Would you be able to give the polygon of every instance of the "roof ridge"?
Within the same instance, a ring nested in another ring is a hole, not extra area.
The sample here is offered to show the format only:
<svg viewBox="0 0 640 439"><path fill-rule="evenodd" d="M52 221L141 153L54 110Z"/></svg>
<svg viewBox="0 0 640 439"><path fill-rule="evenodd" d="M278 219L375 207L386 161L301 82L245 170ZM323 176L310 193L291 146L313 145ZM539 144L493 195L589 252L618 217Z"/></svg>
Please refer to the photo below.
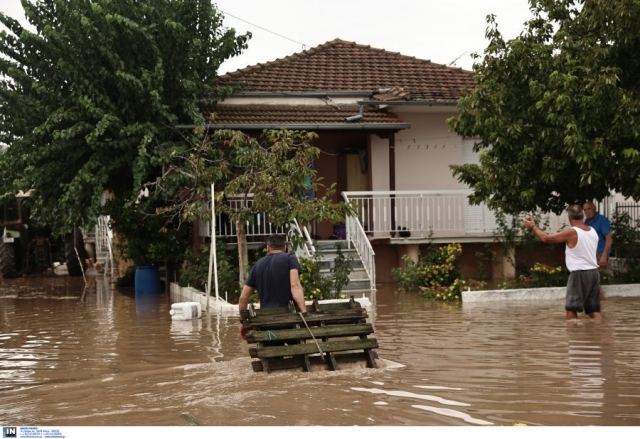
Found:
<svg viewBox="0 0 640 439"><path fill-rule="evenodd" d="M225 73L221 78L229 78L246 73L251 73L271 66L277 64L320 52L329 48L339 45L343 45L381 52L386 54L398 56L415 60L422 63L426 63L443 68L446 70L459 71L470 73L474 72L459 67L453 67L445 64L433 62L429 59L425 59L410 55L407 55L397 51L393 51L368 45L361 44L354 41L344 40L340 38L335 38L321 44L299 52L295 52L282 58L277 58L273 60L248 66L234 71Z"/></svg>
<svg viewBox="0 0 640 439"><path fill-rule="evenodd" d="M221 78L228 77L232 77L244 73L253 72L270 66L274 64L286 61L322 51L339 43L349 43L356 44L356 43L343 40L339 38L334 38L334 39L302 51L293 53L284 57L261 63L259 63L235 70L235 71L225 73Z"/></svg>

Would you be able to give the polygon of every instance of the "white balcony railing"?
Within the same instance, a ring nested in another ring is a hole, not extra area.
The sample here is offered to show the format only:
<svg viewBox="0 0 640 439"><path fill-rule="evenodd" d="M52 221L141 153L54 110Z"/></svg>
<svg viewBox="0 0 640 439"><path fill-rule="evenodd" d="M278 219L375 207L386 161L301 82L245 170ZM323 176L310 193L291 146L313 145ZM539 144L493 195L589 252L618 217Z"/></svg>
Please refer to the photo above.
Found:
<svg viewBox="0 0 640 439"><path fill-rule="evenodd" d="M269 222L267 213L262 212L260 213L255 213L251 221L247 221L245 228L247 237L265 237L274 234L286 234L288 230L284 227L274 225ZM302 244L299 248L296 249L296 253L299 257L312 258L316 252L312 239L306 226L300 226L294 217L289 228L289 232L298 235ZM216 236L221 238L236 237L236 224L230 220L229 216L223 213L216 214ZM230 209L237 209L245 207L251 207L253 204L253 193L246 196L234 196L228 197L225 201ZM209 221L200 221L200 236L205 237L210 237L211 230Z"/></svg>
<svg viewBox="0 0 640 439"><path fill-rule="evenodd" d="M495 216L485 205L471 205L468 200L468 196L471 192L467 190L443 190L439 191L386 191L344 192L343 196L352 207L365 233L375 238L396 237L394 238L408 237L420 239L435 238L457 239L491 237L498 229ZM548 221L550 230L556 230L564 225L565 219L556 215L548 215L543 218Z"/></svg>

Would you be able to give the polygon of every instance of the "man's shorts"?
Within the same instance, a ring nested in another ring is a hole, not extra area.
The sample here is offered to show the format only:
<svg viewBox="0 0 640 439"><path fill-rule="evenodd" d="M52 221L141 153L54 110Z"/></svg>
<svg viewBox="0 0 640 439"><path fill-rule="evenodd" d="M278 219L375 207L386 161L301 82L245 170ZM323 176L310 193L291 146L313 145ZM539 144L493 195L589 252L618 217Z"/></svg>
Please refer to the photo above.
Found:
<svg viewBox="0 0 640 439"><path fill-rule="evenodd" d="M578 312L584 311L587 315L596 312L600 312L600 296L599 292L600 276L598 268L591 270L582 270L570 272L567 284L567 288L565 310L569 311Z"/></svg>

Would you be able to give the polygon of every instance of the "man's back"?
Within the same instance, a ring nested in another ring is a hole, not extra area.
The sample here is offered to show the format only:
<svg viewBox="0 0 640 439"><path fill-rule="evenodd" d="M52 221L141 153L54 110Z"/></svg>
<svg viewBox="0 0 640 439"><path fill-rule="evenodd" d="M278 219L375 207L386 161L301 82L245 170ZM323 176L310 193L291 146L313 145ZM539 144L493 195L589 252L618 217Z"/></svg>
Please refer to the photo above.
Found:
<svg viewBox="0 0 640 439"><path fill-rule="evenodd" d="M290 274L290 270L295 269L300 272L300 266L295 255L283 252L269 254L262 258L255 264L250 273L246 283L249 286L257 289L260 297L260 304L262 308L270 308L283 307L287 306L292 297L291 291Z"/></svg>

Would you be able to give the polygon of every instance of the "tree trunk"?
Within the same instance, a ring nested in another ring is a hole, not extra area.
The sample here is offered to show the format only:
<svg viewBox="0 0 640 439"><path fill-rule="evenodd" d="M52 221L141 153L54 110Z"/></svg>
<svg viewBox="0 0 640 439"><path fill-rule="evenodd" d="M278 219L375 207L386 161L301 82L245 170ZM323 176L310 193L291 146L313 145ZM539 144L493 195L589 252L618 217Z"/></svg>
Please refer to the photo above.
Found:
<svg viewBox="0 0 640 439"><path fill-rule="evenodd" d="M236 229L238 250L239 270L239 282L241 290L244 285L249 270L248 263L248 249L246 233L246 221L236 221Z"/></svg>

